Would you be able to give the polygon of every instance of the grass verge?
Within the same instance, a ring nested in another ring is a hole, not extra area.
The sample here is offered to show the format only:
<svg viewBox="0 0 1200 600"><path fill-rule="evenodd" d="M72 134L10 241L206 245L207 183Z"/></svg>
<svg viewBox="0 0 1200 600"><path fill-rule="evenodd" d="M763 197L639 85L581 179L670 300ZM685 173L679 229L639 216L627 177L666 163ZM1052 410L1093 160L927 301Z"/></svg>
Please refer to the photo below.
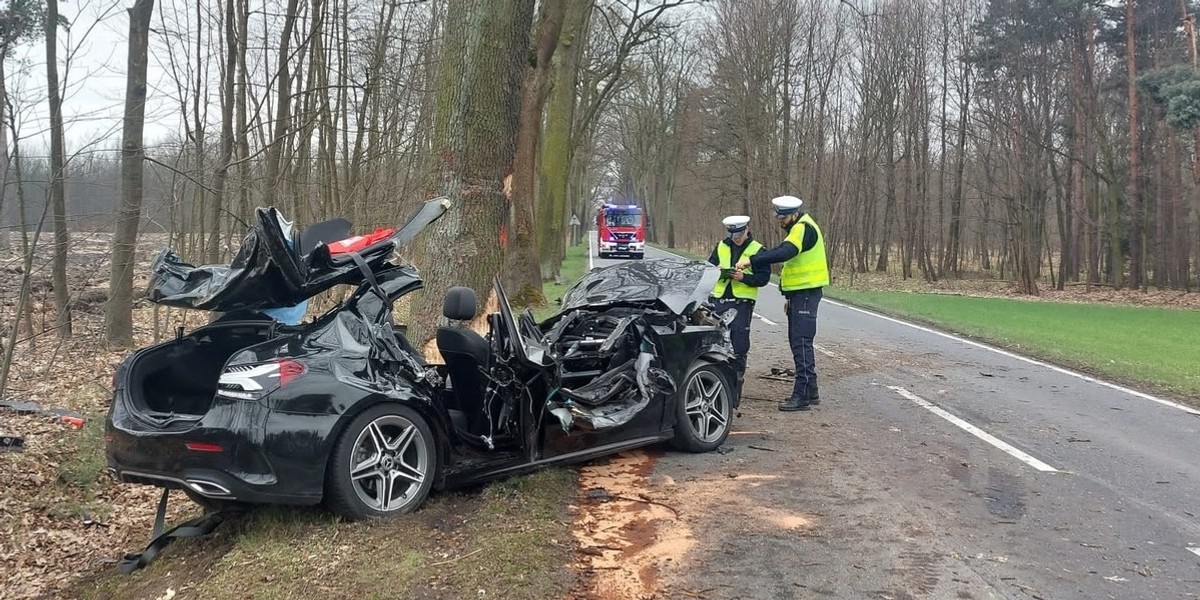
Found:
<svg viewBox="0 0 1200 600"><path fill-rule="evenodd" d="M508 479L474 491L434 495L417 513L390 519L346 524L320 508L264 507L225 525L209 538L176 541L155 563L132 575L103 574L80 584L71 597L104 598L160 597L169 590L188 591L190 597L220 599L361 598L501 598L524 599L562 597L570 587L573 575L565 568L573 552L568 504L576 495L574 470L549 469L526 476Z"/></svg>
<svg viewBox="0 0 1200 600"><path fill-rule="evenodd" d="M589 248L588 244L580 244L568 248L560 271L560 276L557 281L551 281L543 283L543 292L547 304L532 311L539 322L557 313L559 309L558 302L566 291L583 276L587 269Z"/></svg>
<svg viewBox="0 0 1200 600"><path fill-rule="evenodd" d="M842 289L837 287L825 290L829 297L863 307L933 325L1034 356L1118 380L1148 384L1158 389L1200 400L1200 348L1194 340L1200 339L1200 314L1190 310L1087 304L1070 304L1011 299Z"/></svg>

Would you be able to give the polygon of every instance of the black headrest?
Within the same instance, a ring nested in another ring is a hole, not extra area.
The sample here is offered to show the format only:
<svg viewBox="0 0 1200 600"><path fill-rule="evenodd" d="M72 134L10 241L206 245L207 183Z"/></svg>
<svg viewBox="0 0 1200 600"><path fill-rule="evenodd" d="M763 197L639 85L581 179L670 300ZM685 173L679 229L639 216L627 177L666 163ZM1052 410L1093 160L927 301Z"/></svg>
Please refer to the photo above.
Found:
<svg viewBox="0 0 1200 600"><path fill-rule="evenodd" d="M456 320L470 320L476 316L477 304L477 296L472 288L460 286L450 287L445 297L443 307L443 314L446 318Z"/></svg>
<svg viewBox="0 0 1200 600"><path fill-rule="evenodd" d="M297 235L297 244L296 253L300 256L308 255L319 243L327 244L348 238L351 230L351 224L347 219L340 218L313 224Z"/></svg>

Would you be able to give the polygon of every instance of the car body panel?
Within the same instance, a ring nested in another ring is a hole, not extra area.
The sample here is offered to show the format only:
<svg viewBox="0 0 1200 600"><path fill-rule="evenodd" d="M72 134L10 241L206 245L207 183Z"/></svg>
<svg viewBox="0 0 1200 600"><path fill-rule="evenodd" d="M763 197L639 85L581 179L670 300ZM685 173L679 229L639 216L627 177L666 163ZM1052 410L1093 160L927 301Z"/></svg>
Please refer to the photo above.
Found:
<svg viewBox="0 0 1200 600"><path fill-rule="evenodd" d="M717 271L701 263L647 261L584 276L560 314L538 325L527 313L515 315L498 280L494 287L501 310L489 316L487 384L482 406L489 407L481 426L473 427L443 365L427 365L393 322L392 302L423 285L415 268L359 257L356 274L306 274L282 296L242 294L237 290L259 276L258 286L272 277L270 269L246 270L240 283L186 291L179 299L220 308L261 308L264 301L290 301L334 278L358 287L338 306L305 325L292 327L254 320L220 319L176 339L134 352L120 365L106 430L108 463L123 481L186 488L205 496L250 502L312 504L323 498L332 450L350 422L375 405L393 403L410 408L427 421L436 440L439 469L434 475L437 488L459 486L554 464L574 462L668 439L675 433L679 384L699 359L732 371L732 350L726 325L705 309L698 292ZM146 408L170 389L148 389L139 370L152 368L154 356L170 356L245 329L258 343L230 350L212 387L211 404L198 415ZM424 210L389 240L409 239L441 209ZM246 253L265 252L280 261L278 249L268 244Z"/></svg>

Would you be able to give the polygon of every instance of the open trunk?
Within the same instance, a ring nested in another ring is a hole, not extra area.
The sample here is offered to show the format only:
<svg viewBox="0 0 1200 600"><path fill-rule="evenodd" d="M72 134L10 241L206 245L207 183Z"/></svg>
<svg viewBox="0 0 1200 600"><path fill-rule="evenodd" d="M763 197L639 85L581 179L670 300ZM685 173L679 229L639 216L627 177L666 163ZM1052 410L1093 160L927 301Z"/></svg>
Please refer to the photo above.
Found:
<svg viewBox="0 0 1200 600"><path fill-rule="evenodd" d="M125 400L129 410L140 417L161 423L182 419L198 418L207 412L213 401L223 366L237 351L267 341L279 332L270 322L244 322L219 323L208 326L175 340L149 348L139 353L130 361Z"/></svg>

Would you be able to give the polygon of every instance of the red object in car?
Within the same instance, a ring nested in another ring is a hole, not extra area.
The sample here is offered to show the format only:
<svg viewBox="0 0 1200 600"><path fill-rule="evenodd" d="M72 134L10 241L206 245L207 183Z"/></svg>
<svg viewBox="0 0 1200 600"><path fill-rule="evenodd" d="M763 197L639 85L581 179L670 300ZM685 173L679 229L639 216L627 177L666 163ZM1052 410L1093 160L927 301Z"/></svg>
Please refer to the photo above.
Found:
<svg viewBox="0 0 1200 600"><path fill-rule="evenodd" d="M374 244L391 237L395 232L395 228L378 228L371 234L356 236L328 244L330 254L340 254L354 252L362 250Z"/></svg>

